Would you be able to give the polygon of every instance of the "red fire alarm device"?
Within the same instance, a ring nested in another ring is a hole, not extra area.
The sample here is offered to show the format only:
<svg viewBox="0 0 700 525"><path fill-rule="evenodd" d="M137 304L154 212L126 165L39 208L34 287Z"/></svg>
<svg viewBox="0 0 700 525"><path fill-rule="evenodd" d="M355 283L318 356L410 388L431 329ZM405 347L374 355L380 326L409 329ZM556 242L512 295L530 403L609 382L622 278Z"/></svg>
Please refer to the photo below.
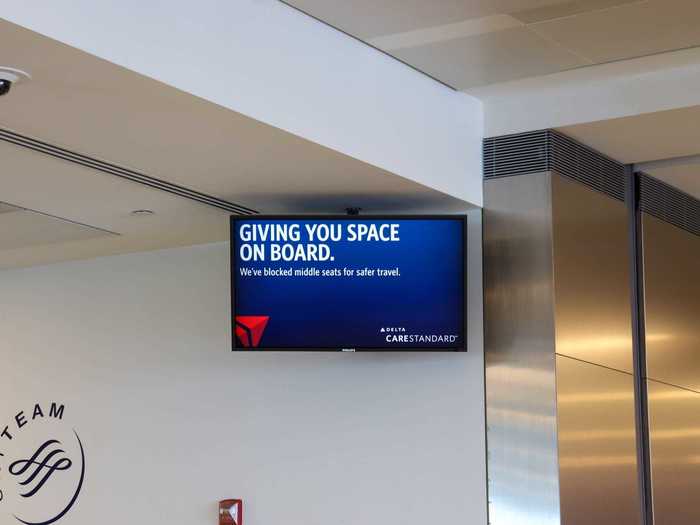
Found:
<svg viewBox="0 0 700 525"><path fill-rule="evenodd" d="M223 500L219 502L219 525L243 525L243 502L239 499L229 499L227 500Z"/></svg>

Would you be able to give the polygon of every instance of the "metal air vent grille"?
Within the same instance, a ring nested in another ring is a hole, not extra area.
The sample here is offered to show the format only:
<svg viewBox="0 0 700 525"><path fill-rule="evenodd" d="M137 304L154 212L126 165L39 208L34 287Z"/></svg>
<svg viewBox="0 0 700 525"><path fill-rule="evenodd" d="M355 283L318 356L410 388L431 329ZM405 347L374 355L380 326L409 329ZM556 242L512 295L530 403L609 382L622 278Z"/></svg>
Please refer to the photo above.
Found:
<svg viewBox="0 0 700 525"><path fill-rule="evenodd" d="M700 201L688 194L664 182L641 172L639 186L639 196L640 210L696 235L700 236Z"/></svg>
<svg viewBox="0 0 700 525"><path fill-rule="evenodd" d="M489 179L547 171L554 171L624 202L625 165L610 158L554 130L542 130L538 131L484 139L483 147L484 167L484 179Z"/></svg>

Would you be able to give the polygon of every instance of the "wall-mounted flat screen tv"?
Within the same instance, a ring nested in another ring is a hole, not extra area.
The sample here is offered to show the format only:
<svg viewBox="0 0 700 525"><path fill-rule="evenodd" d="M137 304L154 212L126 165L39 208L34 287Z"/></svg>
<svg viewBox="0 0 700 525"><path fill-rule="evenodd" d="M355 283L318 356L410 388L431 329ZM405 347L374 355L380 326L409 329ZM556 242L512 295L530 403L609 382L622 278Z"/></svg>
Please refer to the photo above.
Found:
<svg viewBox="0 0 700 525"><path fill-rule="evenodd" d="M232 341L234 350L466 350L466 285L465 252L467 219L461 216L267 216L231 216Z"/></svg>

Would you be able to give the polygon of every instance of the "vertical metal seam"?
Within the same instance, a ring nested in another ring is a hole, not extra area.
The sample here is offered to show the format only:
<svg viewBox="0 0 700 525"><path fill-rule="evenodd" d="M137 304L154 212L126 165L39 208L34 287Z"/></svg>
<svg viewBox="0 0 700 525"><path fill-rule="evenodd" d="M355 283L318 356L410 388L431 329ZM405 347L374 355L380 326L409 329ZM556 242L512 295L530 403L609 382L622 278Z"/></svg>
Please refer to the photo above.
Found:
<svg viewBox="0 0 700 525"><path fill-rule="evenodd" d="M555 251L556 226L555 221L555 196L554 179L558 172L552 169L547 172L548 181L547 186L547 202L549 207L547 211L549 218L548 224L549 246L549 262L551 281L550 294L552 321L552 349L551 353L554 389L553 394L555 424L554 428L555 440L555 453L557 468L557 490L559 511L558 520L562 524L562 502L561 463L559 431L559 380L557 372L558 362L557 355L557 337L558 333L557 326L557 269ZM552 136L548 129L548 139ZM552 148L548 147L548 155Z"/></svg>
<svg viewBox="0 0 700 525"><path fill-rule="evenodd" d="M486 525L491 525L490 515L491 513L490 490L489 459L489 427L488 410L487 389L486 366L486 301L485 274L486 270L484 244L486 221L486 216L484 208L481 208L481 278L482 284L481 288L482 302L482 335L483 365L484 423L484 442L485 446L484 455L485 464L486 498Z"/></svg>
<svg viewBox="0 0 700 525"><path fill-rule="evenodd" d="M638 483L641 510L641 521L643 525L654 525L651 468L648 397L646 375L645 313L644 304L644 276L641 213L640 208L640 179L630 164L626 168L625 195L628 212L628 218L630 265L633 356L635 412Z"/></svg>

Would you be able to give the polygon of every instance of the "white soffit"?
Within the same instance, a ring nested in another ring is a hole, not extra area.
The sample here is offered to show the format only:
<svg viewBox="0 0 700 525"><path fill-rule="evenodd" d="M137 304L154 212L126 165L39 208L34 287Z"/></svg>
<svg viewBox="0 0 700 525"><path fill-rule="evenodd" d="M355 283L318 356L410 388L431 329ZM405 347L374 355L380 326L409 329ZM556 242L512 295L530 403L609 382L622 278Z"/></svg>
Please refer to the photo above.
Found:
<svg viewBox="0 0 700 525"><path fill-rule="evenodd" d="M470 206L462 200L194 96L8 22L0 21L3 56L31 71L32 80L14 88L9 95L0 98L0 127L35 139L267 213L341 213L347 206L360 206L367 212L428 213L464 211ZM73 232L69 235L48 228L40 239L32 229L37 222L4 222L10 230L0 241L0 268L50 263L57 261L226 240L228 236L228 212L2 140L13 135L0 132L0 201L119 234L115 235L82 235L84 230L60 224ZM156 213L148 217L131 217L131 210L150 209ZM14 215L15 208L0 204L0 216ZM24 237L30 245L21 246L15 239Z"/></svg>
<svg viewBox="0 0 700 525"><path fill-rule="evenodd" d="M558 130L622 162L634 164L636 168L662 180L700 199L700 105L689 107L562 127Z"/></svg>
<svg viewBox="0 0 700 525"><path fill-rule="evenodd" d="M265 212L304 211L300 206L306 199L314 203L312 211L340 212L347 205L366 206L371 210L388 205L396 209L406 197L406 205L417 209L425 197L427 208L434 209L444 199L446 207L454 209L456 199L357 159L186 93L10 23L0 21L3 55L32 71L33 80L14 89L8 96L0 98L0 126L34 138ZM344 202L338 207L344 196L357 199L355 204Z"/></svg>
<svg viewBox="0 0 700 525"><path fill-rule="evenodd" d="M693 155L700 153L700 105L690 107L656 112L562 127L558 128L562 132L624 163L640 163Z"/></svg>
<svg viewBox="0 0 700 525"><path fill-rule="evenodd" d="M2 16L6 19L144 75L379 168L476 205L481 205L481 142L483 127L481 104L471 96L451 90L383 54L275 0L237 0L230 2L172 0L166 9L136 0L117 2L96 2L88 0L41 5L16 0L4 3ZM167 113L157 117L166 120Z"/></svg>
<svg viewBox="0 0 700 525"><path fill-rule="evenodd" d="M473 94L483 101L485 113L485 136L494 136L553 127L557 128L599 121L700 105L700 49L696 48L558 73L498 84L474 90Z"/></svg>

